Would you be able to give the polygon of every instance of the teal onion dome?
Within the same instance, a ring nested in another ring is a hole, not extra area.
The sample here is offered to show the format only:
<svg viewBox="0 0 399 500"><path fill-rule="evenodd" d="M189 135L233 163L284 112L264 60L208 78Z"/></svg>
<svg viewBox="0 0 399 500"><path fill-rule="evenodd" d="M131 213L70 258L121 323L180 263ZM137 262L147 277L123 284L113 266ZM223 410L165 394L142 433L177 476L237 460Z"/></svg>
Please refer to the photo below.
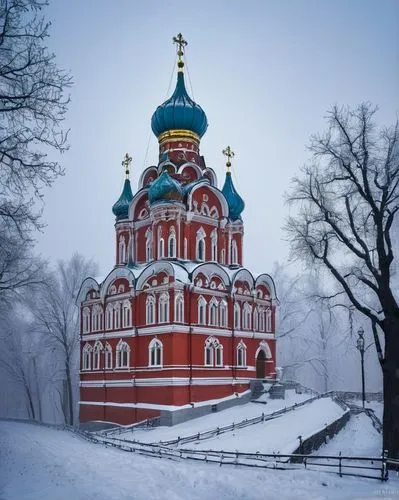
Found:
<svg viewBox="0 0 399 500"><path fill-rule="evenodd" d="M165 169L162 174L150 185L148 195L149 201L151 205L157 202L182 202L183 196L182 189L180 183L170 176L168 172Z"/></svg>
<svg viewBox="0 0 399 500"><path fill-rule="evenodd" d="M133 195L131 187L130 180L125 178L124 186L121 194L119 198L112 208L112 211L116 217L117 222L119 220L128 218L129 207L130 203L133 198Z"/></svg>
<svg viewBox="0 0 399 500"><path fill-rule="evenodd" d="M231 175L231 172L227 171L225 181L222 192L226 199L229 209L229 216L233 221L238 219L245 208L245 204L243 200L237 192L234 187Z"/></svg>
<svg viewBox="0 0 399 500"><path fill-rule="evenodd" d="M157 108L152 117L151 124L153 133L158 137L164 132L177 129L192 131L200 137L202 137L206 131L208 124L206 115L202 108L190 98L185 87L183 71L178 71L177 82L175 90L171 97Z"/></svg>

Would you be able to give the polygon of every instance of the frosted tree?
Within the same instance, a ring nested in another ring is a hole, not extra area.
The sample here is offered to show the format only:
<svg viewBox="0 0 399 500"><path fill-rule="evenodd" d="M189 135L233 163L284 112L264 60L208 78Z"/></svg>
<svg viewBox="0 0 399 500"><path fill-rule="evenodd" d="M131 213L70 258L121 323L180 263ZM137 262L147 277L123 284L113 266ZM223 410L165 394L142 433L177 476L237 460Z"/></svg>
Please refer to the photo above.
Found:
<svg viewBox="0 0 399 500"><path fill-rule="evenodd" d="M312 137L309 149L313 153L312 160L303 167L301 176L294 179L289 200L299 211L288 220L286 229L291 242L293 255L313 266L326 271L336 284L336 289L330 294L336 297L345 294L353 306L369 320L383 373L384 391L383 445L391 457L399 459L399 379L397 375L399 367L399 312L398 297L392 285L392 279L397 248L393 244L393 235L399 208L399 123L390 128L378 129L375 123L375 108L367 103L352 109L333 107L328 115L328 128L325 133Z"/></svg>
<svg viewBox="0 0 399 500"><path fill-rule="evenodd" d="M31 297L29 303L31 312L35 319L35 329L44 335L44 347L51 352L51 356L56 372L51 375L58 383L58 390L61 396L61 405L65 418L65 422L69 425L74 425L76 416L76 404L78 385L79 361L79 310L75 302L82 282L87 276L96 274L98 268L93 262L75 254L68 262L60 261L55 271L47 276L46 282L35 295Z"/></svg>

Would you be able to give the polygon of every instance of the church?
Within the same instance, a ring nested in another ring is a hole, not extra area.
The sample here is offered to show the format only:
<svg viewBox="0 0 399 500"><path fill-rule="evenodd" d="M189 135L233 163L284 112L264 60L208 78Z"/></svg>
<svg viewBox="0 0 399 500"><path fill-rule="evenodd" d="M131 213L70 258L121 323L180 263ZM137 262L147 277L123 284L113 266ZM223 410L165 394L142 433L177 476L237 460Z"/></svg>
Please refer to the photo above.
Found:
<svg viewBox="0 0 399 500"><path fill-rule="evenodd" d="M138 187L134 195L129 178L129 169L132 158L126 153L123 162L126 177L121 195L112 208L115 219L115 266L101 283L93 277L86 278L82 284L77 301L80 311L80 422L96 421L129 424L160 415L163 410L173 411L242 397L250 391L251 382L255 380L274 380L276 376L275 309L277 300L273 279L267 273L255 275L243 266L244 226L242 216L244 204L234 185L231 172L234 153L229 146L222 150L227 162L223 188L219 189L215 171L207 166L200 150L201 139L207 130L208 122L204 110L190 98L186 89L184 71L184 51L187 43L180 34L173 39L177 46L177 82L172 96L157 108L152 116L151 126L159 144L159 157L156 165L147 167L141 174Z"/></svg>

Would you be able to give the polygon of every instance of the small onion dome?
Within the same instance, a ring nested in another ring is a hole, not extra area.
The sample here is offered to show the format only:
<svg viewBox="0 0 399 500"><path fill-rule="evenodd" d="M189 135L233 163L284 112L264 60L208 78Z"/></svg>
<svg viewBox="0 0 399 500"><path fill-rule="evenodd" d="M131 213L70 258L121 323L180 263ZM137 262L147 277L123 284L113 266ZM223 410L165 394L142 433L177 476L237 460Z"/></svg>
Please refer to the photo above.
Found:
<svg viewBox="0 0 399 500"><path fill-rule="evenodd" d="M230 171L227 171L224 185L222 189L222 192L226 199L229 209L229 216L233 221L238 219L245 208L245 204L243 200L237 192L234 187Z"/></svg>
<svg viewBox="0 0 399 500"><path fill-rule="evenodd" d="M153 133L158 137L164 132L177 129L192 131L200 137L204 135L208 125L207 118L202 108L191 99L186 91L183 71L178 71L177 82L175 90L171 97L157 108L152 117L151 124Z"/></svg>
<svg viewBox="0 0 399 500"><path fill-rule="evenodd" d="M130 181L129 179L125 179L124 186L121 194L117 202L113 205L112 210L115 216L117 221L119 220L128 218L129 207L130 203L133 198L133 196Z"/></svg>
<svg viewBox="0 0 399 500"><path fill-rule="evenodd" d="M182 202L183 196L182 189L179 182L172 178L165 169L163 172L150 186L148 194L150 204L153 204L157 202Z"/></svg>

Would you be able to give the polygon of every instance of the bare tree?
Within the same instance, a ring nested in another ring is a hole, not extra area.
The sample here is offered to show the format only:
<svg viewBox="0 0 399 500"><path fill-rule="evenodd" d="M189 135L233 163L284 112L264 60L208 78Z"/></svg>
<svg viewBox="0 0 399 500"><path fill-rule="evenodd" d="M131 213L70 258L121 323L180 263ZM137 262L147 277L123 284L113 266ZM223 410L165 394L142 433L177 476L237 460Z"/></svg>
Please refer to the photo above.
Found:
<svg viewBox="0 0 399 500"><path fill-rule="evenodd" d="M33 341L32 337L28 334L29 324L25 321L19 318L15 310L12 310L9 314L3 315L0 331L0 339L2 347L0 351L0 368L3 372L2 383L6 378L15 390L13 391L18 391L26 402L26 406L28 418L36 420L41 420L41 412L40 395L38 385L37 369L36 360L38 344Z"/></svg>
<svg viewBox="0 0 399 500"><path fill-rule="evenodd" d="M45 336L45 345L52 353L56 373L51 374L53 380L58 381L57 391L61 394L61 406L64 413L66 423L73 426L75 422L75 411L79 363L79 311L75 303L79 289L84 278L90 275L96 274L97 266L91 261L86 260L81 256L76 254L67 262L60 261L55 271L48 276L45 284L40 289L29 301L30 308L36 323L35 328Z"/></svg>
<svg viewBox="0 0 399 500"><path fill-rule="evenodd" d="M327 116L329 127L326 133L311 138L310 150L313 154L313 161L302 169L302 176L294 179L289 201L298 207L298 214L290 217L286 227L291 243L293 254L313 265L327 270L337 286L336 295L345 294L356 309L370 320L378 355L383 372L384 388L384 431L383 444L392 458L399 458L399 379L397 375L399 366L399 306L392 284L393 265L396 249L392 244L393 228L399 207L399 126L378 130L374 122L375 108L366 102L353 110L334 106ZM380 338L381 331L385 345L383 353Z"/></svg>
<svg viewBox="0 0 399 500"><path fill-rule="evenodd" d="M20 238L11 233L0 219L0 305L13 302L26 290L31 287L42 283L45 266L45 262L33 255L29 245Z"/></svg>

